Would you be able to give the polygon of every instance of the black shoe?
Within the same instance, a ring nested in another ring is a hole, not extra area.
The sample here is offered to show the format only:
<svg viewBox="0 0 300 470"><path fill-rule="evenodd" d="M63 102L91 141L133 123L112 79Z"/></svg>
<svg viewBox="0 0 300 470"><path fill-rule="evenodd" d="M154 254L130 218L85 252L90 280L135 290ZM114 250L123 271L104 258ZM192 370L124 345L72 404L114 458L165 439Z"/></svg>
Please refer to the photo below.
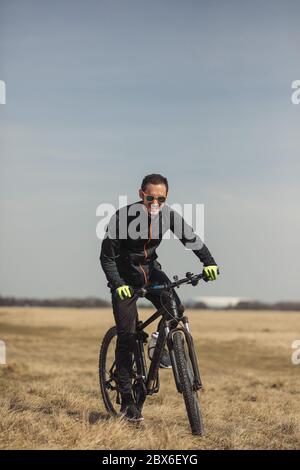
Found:
<svg viewBox="0 0 300 470"><path fill-rule="evenodd" d="M168 369L172 368L171 361L169 353L166 349L164 349L162 355L160 362L160 368Z"/></svg>
<svg viewBox="0 0 300 470"><path fill-rule="evenodd" d="M125 420L133 422L139 422L143 420L144 419L139 408L138 407L135 403L122 403L120 411L120 413Z"/></svg>

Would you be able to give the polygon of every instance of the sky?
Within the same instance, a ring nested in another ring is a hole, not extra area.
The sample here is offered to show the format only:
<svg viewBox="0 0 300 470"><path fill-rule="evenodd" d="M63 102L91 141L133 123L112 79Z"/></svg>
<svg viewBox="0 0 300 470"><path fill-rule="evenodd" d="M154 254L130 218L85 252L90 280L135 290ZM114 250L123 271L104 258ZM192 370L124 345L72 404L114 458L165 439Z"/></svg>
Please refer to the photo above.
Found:
<svg viewBox="0 0 300 470"><path fill-rule="evenodd" d="M6 82L6 105L0 105L0 294L26 297L95 296L109 299L109 292L99 261L101 242L96 235L96 207L104 202L117 205L119 195L127 195L128 202L136 202L142 178L149 173L161 173L169 179L169 203L205 204L205 242L219 265L221 274L217 282L180 289L182 299L202 296L237 296L265 301L300 300L299 284L300 178L300 106L292 103L292 81L299 79L300 5L298 1L271 0L246 2L232 1L122 0L74 1L0 0L0 79ZM201 271L199 260L176 240L164 240L158 250L160 263L169 276Z"/></svg>

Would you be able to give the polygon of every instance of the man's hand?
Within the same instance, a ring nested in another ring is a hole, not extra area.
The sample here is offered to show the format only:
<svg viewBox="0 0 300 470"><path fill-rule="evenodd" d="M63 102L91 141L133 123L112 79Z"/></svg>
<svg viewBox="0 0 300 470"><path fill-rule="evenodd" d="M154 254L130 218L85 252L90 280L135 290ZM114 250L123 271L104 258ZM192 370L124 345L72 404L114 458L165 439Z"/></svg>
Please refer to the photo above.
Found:
<svg viewBox="0 0 300 470"><path fill-rule="evenodd" d="M124 300L126 298L131 298L132 296L132 294L129 286L128 285L124 285L119 287L116 289L118 295L121 300Z"/></svg>
<svg viewBox="0 0 300 470"><path fill-rule="evenodd" d="M203 272L203 273L208 281L213 281L217 279L217 275L219 274L219 270L218 266L212 265L213 266L208 266L204 267Z"/></svg>

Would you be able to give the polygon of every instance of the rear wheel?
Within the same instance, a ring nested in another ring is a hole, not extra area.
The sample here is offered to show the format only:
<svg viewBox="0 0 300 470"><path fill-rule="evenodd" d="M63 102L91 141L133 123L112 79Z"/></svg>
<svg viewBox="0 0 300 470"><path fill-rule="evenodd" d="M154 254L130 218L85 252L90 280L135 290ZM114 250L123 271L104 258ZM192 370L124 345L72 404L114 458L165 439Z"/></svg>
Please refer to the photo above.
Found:
<svg viewBox="0 0 300 470"><path fill-rule="evenodd" d="M100 350L99 361L99 379L101 392L106 410L111 414L116 416L118 413L118 409L120 402L120 396L118 388L118 384L116 371L115 354L116 342L117 336L116 327L113 327L108 330L103 339Z"/></svg>
<svg viewBox="0 0 300 470"><path fill-rule="evenodd" d="M204 426L200 406L197 390L194 390L193 384L194 380L194 374L191 361L190 361L187 344L184 335L178 331L174 333L173 338L174 351L178 373L188 417L192 432L194 434L204 436Z"/></svg>
<svg viewBox="0 0 300 470"><path fill-rule="evenodd" d="M100 350L99 359L99 380L101 393L106 410L113 416L118 416L121 402L121 396L119 390L118 380L116 368L115 355L117 336L116 326L114 326L108 330L103 339ZM133 397L140 409L146 397L146 391L144 383L137 371L136 359L132 353L132 385Z"/></svg>

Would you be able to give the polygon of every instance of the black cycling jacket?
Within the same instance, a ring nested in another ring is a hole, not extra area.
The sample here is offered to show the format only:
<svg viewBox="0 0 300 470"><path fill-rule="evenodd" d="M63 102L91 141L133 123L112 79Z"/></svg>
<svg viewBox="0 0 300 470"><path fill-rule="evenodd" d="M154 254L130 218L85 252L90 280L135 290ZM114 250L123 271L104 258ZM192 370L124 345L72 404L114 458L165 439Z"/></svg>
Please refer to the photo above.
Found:
<svg viewBox="0 0 300 470"><path fill-rule="evenodd" d="M112 290L122 285L127 284L138 287L148 283L153 267L162 268L156 260L157 256L156 251L165 233L170 229L187 248L191 249L204 265L217 265L210 252L206 246L178 212L174 211L166 202L157 215L151 217L142 201L138 201L120 209L112 216L107 227L105 237L102 243L100 258L101 265L108 281L108 285Z"/></svg>

